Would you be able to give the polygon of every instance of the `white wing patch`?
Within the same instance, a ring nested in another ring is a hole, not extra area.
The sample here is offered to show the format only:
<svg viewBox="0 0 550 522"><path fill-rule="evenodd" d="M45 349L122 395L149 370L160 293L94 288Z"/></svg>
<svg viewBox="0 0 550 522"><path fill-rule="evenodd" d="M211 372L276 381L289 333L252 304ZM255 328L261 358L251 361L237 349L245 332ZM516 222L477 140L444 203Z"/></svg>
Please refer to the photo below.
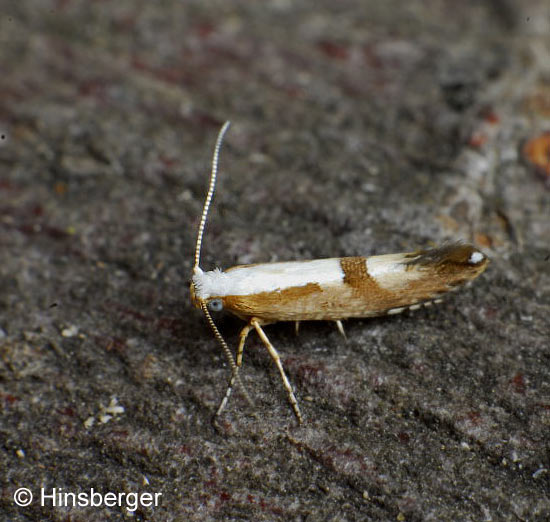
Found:
<svg viewBox="0 0 550 522"><path fill-rule="evenodd" d="M382 289L396 291L408 285L411 281L419 279L424 276L419 269L412 269L404 263L411 260L410 254L399 253L401 254L393 254L374 256L368 257L366 261L368 273Z"/></svg>
<svg viewBox="0 0 550 522"><path fill-rule="evenodd" d="M484 254L478 251L474 251L471 255L469 259L469 263L472 264L477 264L484 260L485 258Z"/></svg>
<svg viewBox="0 0 550 522"><path fill-rule="evenodd" d="M217 269L212 271L204 272L198 268L192 277L196 295L200 299L206 299L213 296L222 297L233 295L252 295L264 292L271 292L288 288L305 286L310 283L322 285L340 284L344 278L344 273L341 267L339 258L328 258L330 259L259 264L250 266L235 267L226 272Z"/></svg>

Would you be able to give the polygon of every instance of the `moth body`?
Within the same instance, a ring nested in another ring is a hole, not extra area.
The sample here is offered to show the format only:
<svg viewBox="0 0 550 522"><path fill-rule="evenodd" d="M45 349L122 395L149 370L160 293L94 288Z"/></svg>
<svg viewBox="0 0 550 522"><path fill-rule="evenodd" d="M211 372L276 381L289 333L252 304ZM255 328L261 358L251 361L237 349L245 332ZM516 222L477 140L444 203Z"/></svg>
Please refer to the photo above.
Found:
<svg viewBox="0 0 550 522"><path fill-rule="evenodd" d="M341 320L354 317L369 317L395 314L407 309L414 310L440 300L440 296L478 277L486 269L489 259L472 245L457 242L430 249L413 252L365 257L344 257L315 260L269 263L236 266L224 271L220 270L204 271L200 268L200 252L205 223L215 186L219 153L223 137L229 126L227 121L219 132L213 156L210 183L199 226L190 292L193 304L202 310L232 369L229 385L216 413L216 419L226 406L235 382L242 388L248 403L252 402L239 377L246 339L251 329L256 331L277 367L290 402L298 421L302 423L302 416L291 385L284 371L280 357L262 329L263 325L284 321L322 320L335 321L340 332L345 336ZM224 309L247 322L241 331L235 358L213 321L209 310L217 311Z"/></svg>
<svg viewBox="0 0 550 522"><path fill-rule="evenodd" d="M236 266L225 271L217 270L206 272L200 270L195 273L192 280L195 305L200 307L200 301L217 302L226 310L243 319L255 317L266 323L281 321L326 320L340 320L353 317L370 317L396 313L405 309L426 303L478 276L486 268L488 261L485 255L470 245L457 243L425 251L365 257L349 257Z"/></svg>

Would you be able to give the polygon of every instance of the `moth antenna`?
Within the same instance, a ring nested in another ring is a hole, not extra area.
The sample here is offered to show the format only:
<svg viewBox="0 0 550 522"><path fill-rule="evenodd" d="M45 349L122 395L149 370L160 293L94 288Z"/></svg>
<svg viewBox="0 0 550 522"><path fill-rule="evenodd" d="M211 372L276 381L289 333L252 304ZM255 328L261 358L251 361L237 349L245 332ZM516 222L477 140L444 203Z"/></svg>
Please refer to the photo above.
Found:
<svg viewBox="0 0 550 522"><path fill-rule="evenodd" d="M211 201L214 193L218 168L219 159L219 155L224 136L230 125L230 121L226 121L220 129L216 142L212 159L210 182L202 213L198 231L195 254L195 261L193 271L196 272L199 267L202 240L207 217Z"/></svg>
<svg viewBox="0 0 550 522"><path fill-rule="evenodd" d="M195 259L193 268L193 272L200 272L200 257L202 241L208 213L209 209L214 193L216 182L219 160L220 149L225 135L230 126L230 121L226 121L221 128L218 134L213 153L211 168L211 173L209 187L204 204L198 231L195 254ZM225 356L231 368L232 375L232 379L235 379L249 405L253 408L254 404L242 381L238 372L238 368L231 352L225 340L219 331L212 318L205 302L203 301L200 306L215 337L221 346Z"/></svg>
<svg viewBox="0 0 550 522"><path fill-rule="evenodd" d="M242 391L245 398L249 405L253 408L254 404L244 385L238 372L238 368L233 357L233 355L227 344L214 322L208 310L206 303L202 301L201 308L206 318L209 325L213 332L216 339L217 339L223 350L227 360L231 368L232 376L236 377L236 380L238 385Z"/></svg>

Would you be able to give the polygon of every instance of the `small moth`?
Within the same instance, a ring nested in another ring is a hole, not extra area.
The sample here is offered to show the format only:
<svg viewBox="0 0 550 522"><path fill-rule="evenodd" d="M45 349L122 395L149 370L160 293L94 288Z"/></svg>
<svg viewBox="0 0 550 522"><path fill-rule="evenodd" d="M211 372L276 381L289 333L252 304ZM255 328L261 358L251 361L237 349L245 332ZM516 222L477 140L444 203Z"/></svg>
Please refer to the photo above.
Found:
<svg viewBox="0 0 550 522"><path fill-rule="evenodd" d="M489 260L483 253L471 245L458 242L431 249L413 252L365 257L347 257L313 260L239 265L224 271L217 269L205 272L199 266L202 240L207 216L215 187L221 143L230 124L226 122L219 131L213 155L210 183L199 225L190 293L193 305L201 309L223 350L232 369L228 387L216 413L215 420L227 405L235 381L240 385L247 400L252 403L239 377L245 342L251 330L256 331L278 369L290 403L299 423L303 420L295 394L284 370L279 354L264 332L263 326L280 321L295 321L297 326L302 320L327 320L335 322L339 331L345 336L341 320L353 317L369 317L396 314L408 309L413 310L440 301L439 296L478 277L487 267ZM226 310L247 322L241 331L235 359L211 317L210 311Z"/></svg>

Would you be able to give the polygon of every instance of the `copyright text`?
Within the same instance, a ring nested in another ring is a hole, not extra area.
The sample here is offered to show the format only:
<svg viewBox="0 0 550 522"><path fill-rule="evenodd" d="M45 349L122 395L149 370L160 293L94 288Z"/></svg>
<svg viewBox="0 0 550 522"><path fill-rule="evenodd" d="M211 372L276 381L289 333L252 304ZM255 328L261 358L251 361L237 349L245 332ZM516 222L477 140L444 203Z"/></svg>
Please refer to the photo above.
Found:
<svg viewBox="0 0 550 522"><path fill-rule="evenodd" d="M89 490L77 492L66 491L62 488L41 488L37 499L42 507L120 507L132 512L141 507L155 507L159 505L162 493L158 492L154 493L144 492L107 492L103 493L91 488ZM33 494L29 488L20 488L15 491L13 496L15 503L19 506L29 506L33 501Z"/></svg>

